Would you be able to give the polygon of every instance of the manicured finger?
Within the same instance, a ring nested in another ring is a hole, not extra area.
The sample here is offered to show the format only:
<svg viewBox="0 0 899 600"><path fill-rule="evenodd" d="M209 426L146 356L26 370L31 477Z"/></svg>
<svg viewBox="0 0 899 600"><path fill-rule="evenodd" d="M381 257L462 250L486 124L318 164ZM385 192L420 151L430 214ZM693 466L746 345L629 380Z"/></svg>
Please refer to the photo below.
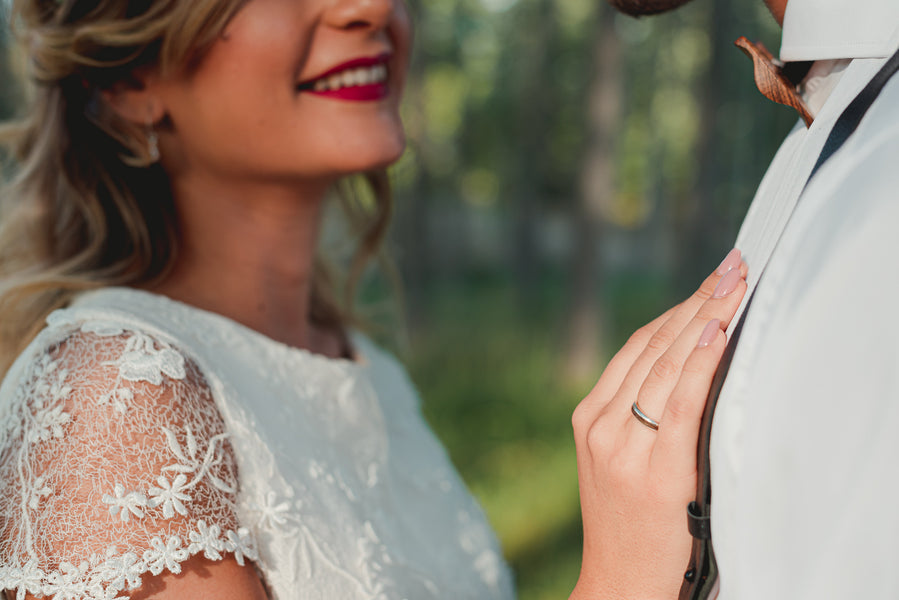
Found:
<svg viewBox="0 0 899 600"><path fill-rule="evenodd" d="M702 327L697 321L706 322L713 318L728 322L738 307L746 288L745 279L745 266L741 263L739 268L733 268L721 277L715 272L691 298L693 307L685 310L679 309L652 337L625 377L616 396L608 405L608 409L624 420L628 418L633 401L639 397L648 379L651 390L646 393L651 399L647 404L640 400L640 407L648 414L659 414L663 410L667 395L676 383L683 363L695 344ZM696 330L683 335L691 322ZM716 285L710 291L705 290L710 282ZM706 297L701 302L697 300Z"/></svg>
<svg viewBox="0 0 899 600"><path fill-rule="evenodd" d="M736 275L745 280L747 272L747 265L742 261L739 249L732 249L712 274L708 276L691 296L653 322L656 326L651 329L652 333L649 337L641 336L642 357L638 356L631 363L637 363L639 359L646 359L660 354L665 351L690 320L694 318L699 310L720 290L722 280L727 278L730 282Z"/></svg>
<svg viewBox="0 0 899 600"><path fill-rule="evenodd" d="M652 415L658 415L662 413L670 395L678 382L685 362L694 349L707 323L712 320L717 320L724 331L736 312L746 292L747 286L740 273L734 269L722 278L711 298L706 301L668 350L657 359L647 375L637 395L637 399L642 410Z"/></svg>
<svg viewBox="0 0 899 600"><path fill-rule="evenodd" d="M713 378L726 345L726 337L720 321L712 320L705 326L696 347L685 362L681 376L670 397L661 416L660 425L650 459L652 468L657 468L676 476L680 473L687 477L696 471L696 452L700 424Z"/></svg>
<svg viewBox="0 0 899 600"><path fill-rule="evenodd" d="M687 299L676 307L668 319L647 342L643 355L633 362L638 367L645 363L652 364L659 355L666 351L686 326L710 300L728 295L734 288L734 282L745 279L747 269L738 249L732 249L716 270L706 278L697 290ZM643 380L637 372L638 379Z"/></svg>
<svg viewBox="0 0 899 600"><path fill-rule="evenodd" d="M745 280L746 276L743 271L733 270L722 277L711 297L701 305L694 316L694 320L698 319L706 322L716 318L723 322L725 330L738 309L747 288Z"/></svg>
<svg viewBox="0 0 899 600"><path fill-rule="evenodd" d="M748 268L739 250L734 247L726 256L715 270L704 280L700 286L689 298L679 305L683 316L690 318L695 315L699 309L714 293L723 277L732 271L737 271L744 280L748 272Z"/></svg>
<svg viewBox="0 0 899 600"><path fill-rule="evenodd" d="M622 412L621 406L610 406L615 397L631 398L625 402L628 410L654 361L666 350L683 328L712 296L723 278L730 272L738 270L744 279L748 270L739 250L735 249L730 251L726 257L693 295L684 302L672 308L633 334L623 348L613 357L595 386L577 407L573 416L573 423L589 426L602 411L609 410L615 415L620 424L630 412ZM626 379L631 379L630 383L626 385Z"/></svg>

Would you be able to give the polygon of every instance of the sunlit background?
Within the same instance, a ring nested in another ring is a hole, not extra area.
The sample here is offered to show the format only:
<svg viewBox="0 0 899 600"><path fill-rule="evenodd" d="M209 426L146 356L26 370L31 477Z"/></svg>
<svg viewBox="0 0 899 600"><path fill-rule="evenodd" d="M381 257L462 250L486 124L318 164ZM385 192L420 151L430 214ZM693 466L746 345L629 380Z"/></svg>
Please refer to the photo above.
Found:
<svg viewBox="0 0 899 600"><path fill-rule="evenodd" d="M406 335L387 336L419 387L425 412L494 525L516 575L521 600L566 598L576 579L580 560L580 521L570 413L632 330L690 292L729 250L755 188L780 139L796 120L790 110L766 102L753 87L750 62L731 44L740 35L762 40L776 54L779 30L760 0L699 0L674 14L637 20L617 15L600 0L414 0L412 10L417 27L416 51L404 111L410 142L406 155L392 171L398 207L390 247L404 279ZM14 112L12 80L7 67L0 69L0 115Z"/></svg>

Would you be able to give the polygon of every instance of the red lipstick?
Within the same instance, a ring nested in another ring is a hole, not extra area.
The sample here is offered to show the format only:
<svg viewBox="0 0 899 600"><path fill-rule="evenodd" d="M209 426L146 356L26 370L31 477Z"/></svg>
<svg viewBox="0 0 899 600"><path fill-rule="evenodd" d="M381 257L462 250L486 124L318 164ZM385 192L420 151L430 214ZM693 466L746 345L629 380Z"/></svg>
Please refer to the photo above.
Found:
<svg viewBox="0 0 899 600"><path fill-rule="evenodd" d="M340 64L311 79L305 81L299 84L296 89L300 92L306 92L320 96L349 101L368 101L384 99L389 93L387 65L391 56L387 53L376 56L358 58Z"/></svg>

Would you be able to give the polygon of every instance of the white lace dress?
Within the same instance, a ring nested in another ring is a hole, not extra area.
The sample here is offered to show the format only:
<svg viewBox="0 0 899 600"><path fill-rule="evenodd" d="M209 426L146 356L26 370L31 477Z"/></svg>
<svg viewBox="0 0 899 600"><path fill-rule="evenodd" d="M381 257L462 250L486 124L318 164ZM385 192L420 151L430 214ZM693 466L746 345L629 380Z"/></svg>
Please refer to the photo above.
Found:
<svg viewBox="0 0 899 600"><path fill-rule="evenodd" d="M239 563L254 562L273 599L505 599L513 597L511 578L486 521L421 416L415 393L400 365L361 336L352 337L358 360L330 359L280 344L231 320L149 293L121 287L85 293L72 307L50 315L48 325L14 364L0 389L0 589L65 600L122 598L149 574L180 571L180 564L195 554L217 561L230 554Z"/></svg>

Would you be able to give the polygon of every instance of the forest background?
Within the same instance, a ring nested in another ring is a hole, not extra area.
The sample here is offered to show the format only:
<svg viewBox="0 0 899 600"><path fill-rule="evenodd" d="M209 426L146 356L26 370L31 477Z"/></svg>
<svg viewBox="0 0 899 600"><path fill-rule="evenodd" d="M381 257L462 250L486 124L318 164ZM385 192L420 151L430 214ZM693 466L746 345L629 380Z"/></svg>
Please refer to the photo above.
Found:
<svg viewBox="0 0 899 600"><path fill-rule="evenodd" d="M697 0L674 14L638 19L618 15L601 0L410 0L417 31L415 55L404 108L410 147L392 173L398 207L389 248L402 274L404 335L391 340L421 393L424 411L496 529L516 577L521 600L565 599L577 577L580 555L580 519L570 413L628 334L689 293L729 250L765 166L796 118L789 109L766 102L753 87L751 63L731 44L740 34L763 42L777 54L779 30L760 0ZM16 96L9 49L0 43L0 118L16 113ZM374 277L365 294L382 307L385 287ZM375 310L373 321L383 321L384 311Z"/></svg>

